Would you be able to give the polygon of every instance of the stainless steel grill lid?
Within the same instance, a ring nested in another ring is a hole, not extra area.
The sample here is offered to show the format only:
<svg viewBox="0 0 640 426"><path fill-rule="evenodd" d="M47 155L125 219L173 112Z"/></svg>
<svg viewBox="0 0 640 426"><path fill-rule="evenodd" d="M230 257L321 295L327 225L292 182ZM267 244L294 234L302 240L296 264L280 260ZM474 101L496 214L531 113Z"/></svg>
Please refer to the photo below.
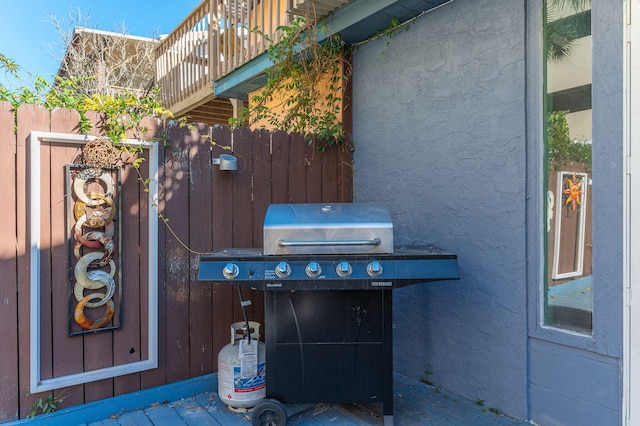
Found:
<svg viewBox="0 0 640 426"><path fill-rule="evenodd" d="M334 204L271 204L266 213L264 223L264 255L300 254L356 254L365 253L370 254L393 253L393 224L389 212L383 207L371 204L356 204L338 203Z"/></svg>

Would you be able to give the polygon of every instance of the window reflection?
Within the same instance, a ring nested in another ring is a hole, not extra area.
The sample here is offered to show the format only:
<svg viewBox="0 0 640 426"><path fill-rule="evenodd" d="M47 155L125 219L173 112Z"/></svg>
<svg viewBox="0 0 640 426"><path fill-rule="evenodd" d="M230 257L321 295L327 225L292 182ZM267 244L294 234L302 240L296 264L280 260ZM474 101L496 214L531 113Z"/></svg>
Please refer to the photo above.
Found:
<svg viewBox="0 0 640 426"><path fill-rule="evenodd" d="M544 323L550 326L590 334L592 330L592 240L591 211L592 201L592 152L591 63L591 0L547 0L544 6L546 63L545 72L545 144L546 208L544 213L546 221L546 275L544 291Z"/></svg>

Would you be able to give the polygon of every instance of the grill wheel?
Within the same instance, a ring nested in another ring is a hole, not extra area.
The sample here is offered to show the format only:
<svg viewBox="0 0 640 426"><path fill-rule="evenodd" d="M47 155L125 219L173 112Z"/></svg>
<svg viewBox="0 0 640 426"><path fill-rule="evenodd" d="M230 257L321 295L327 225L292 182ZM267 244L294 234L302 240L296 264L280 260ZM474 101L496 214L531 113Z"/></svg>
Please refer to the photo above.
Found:
<svg viewBox="0 0 640 426"><path fill-rule="evenodd" d="M281 404L278 400L266 398L254 408L252 415L252 426L285 426L287 422L287 416L286 411L282 403Z"/></svg>

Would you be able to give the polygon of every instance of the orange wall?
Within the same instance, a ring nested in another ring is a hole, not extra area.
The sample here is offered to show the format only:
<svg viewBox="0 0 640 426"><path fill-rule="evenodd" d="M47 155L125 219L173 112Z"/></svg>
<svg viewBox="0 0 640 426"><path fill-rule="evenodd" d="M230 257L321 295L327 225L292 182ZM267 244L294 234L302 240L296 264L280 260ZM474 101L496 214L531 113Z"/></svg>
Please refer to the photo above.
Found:
<svg viewBox="0 0 640 426"><path fill-rule="evenodd" d="M271 102L267 103L267 107L272 111L276 112L282 118L288 110L286 103L290 92L281 92L274 97ZM329 76L328 74L317 84L322 87L320 97L322 100L329 94L330 86ZM265 119L251 124L250 128L265 128L271 130L275 130ZM344 98L345 84L344 80L341 84L340 89L334 95ZM253 107L252 98L257 95L260 95L260 89L249 94L249 105ZM342 103L339 104L340 108L338 112L338 121L343 123L342 108L341 109ZM327 105L319 105L318 108L323 111L327 110Z"/></svg>

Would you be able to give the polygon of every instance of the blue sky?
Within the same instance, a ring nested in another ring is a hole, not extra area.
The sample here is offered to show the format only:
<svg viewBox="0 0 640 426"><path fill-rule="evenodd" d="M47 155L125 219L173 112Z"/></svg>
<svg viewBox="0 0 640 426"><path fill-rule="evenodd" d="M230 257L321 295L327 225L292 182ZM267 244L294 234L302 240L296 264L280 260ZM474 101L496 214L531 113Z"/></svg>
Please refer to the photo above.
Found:
<svg viewBox="0 0 640 426"><path fill-rule="evenodd" d="M62 57L61 37L49 17L54 16L71 25L70 15L77 16L79 10L82 18L88 18L89 26L100 30L121 32L123 24L128 34L138 36L150 37L171 32L202 0L157 0L152 2L141 0L2 0L2 22L0 26L0 52L11 59L34 76L41 76L51 81L58 69L59 64L52 56ZM5 76L0 74L0 82L7 83Z"/></svg>

